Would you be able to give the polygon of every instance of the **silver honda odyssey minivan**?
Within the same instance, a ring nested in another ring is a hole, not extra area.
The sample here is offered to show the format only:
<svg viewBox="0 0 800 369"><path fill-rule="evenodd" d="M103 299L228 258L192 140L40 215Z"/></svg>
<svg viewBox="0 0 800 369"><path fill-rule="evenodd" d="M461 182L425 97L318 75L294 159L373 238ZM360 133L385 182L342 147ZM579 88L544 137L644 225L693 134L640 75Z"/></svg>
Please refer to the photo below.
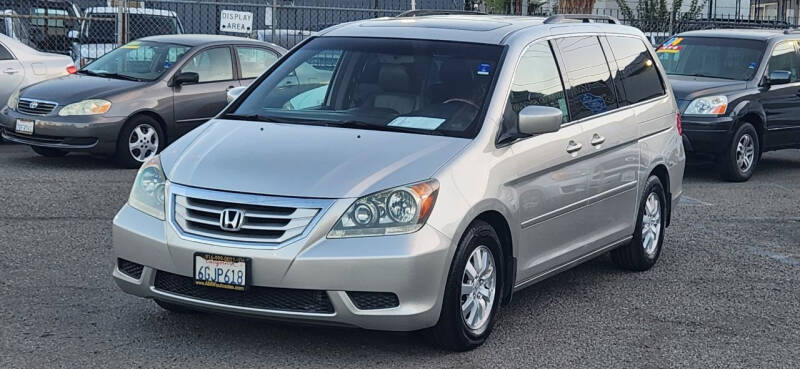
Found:
<svg viewBox="0 0 800 369"><path fill-rule="evenodd" d="M480 346L488 338L501 307L519 290L604 253L623 269L645 271L657 263L672 213L681 195L685 159L678 111L667 79L644 34L608 18L592 16L555 16L547 19L478 15L435 15L367 20L335 26L308 39L275 64L214 119L186 134L140 168L128 201L114 219L115 281L126 292L151 299L170 312L202 310L293 321L397 331L425 330L435 343L455 351Z"/></svg>

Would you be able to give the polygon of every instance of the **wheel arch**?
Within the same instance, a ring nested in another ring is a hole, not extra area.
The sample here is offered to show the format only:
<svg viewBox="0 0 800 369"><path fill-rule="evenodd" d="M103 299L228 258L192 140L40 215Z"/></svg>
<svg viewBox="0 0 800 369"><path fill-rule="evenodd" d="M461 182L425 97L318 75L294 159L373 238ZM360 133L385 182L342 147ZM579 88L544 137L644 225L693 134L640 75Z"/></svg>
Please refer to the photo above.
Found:
<svg viewBox="0 0 800 369"><path fill-rule="evenodd" d="M664 163L659 163L652 169L648 175L648 177L655 175L661 182L665 192L666 198L666 226L667 228L670 224L672 212L672 196L670 186L670 179L669 172L667 168Z"/></svg>
<svg viewBox="0 0 800 369"><path fill-rule="evenodd" d="M149 110L140 110L130 115L126 121L126 124L131 121L137 117L142 116L146 116L155 120L158 124L164 134L164 141L167 145L170 141L170 134L167 127L166 122L161 115L153 111Z"/></svg>
<svg viewBox="0 0 800 369"><path fill-rule="evenodd" d="M509 224L505 216L497 210L488 210L479 214L474 220L480 220L489 224L495 231L498 235L503 253L503 281L504 281L501 299L502 305L507 305L511 300L511 296L513 292L513 288L516 277L516 258L514 257L513 238Z"/></svg>
<svg viewBox="0 0 800 369"><path fill-rule="evenodd" d="M740 125L746 122L753 125L759 137L759 146L763 152L765 145L766 119L766 113L761 105L754 101L746 100L738 104L733 110L732 115L736 118L736 122L732 125L730 133L732 135Z"/></svg>

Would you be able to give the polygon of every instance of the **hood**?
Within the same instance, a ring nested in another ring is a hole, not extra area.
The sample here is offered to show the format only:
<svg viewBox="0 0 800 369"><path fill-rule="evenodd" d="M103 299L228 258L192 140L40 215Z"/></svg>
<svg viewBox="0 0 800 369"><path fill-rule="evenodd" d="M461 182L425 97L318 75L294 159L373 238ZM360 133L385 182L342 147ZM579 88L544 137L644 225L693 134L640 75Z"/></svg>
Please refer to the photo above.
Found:
<svg viewBox="0 0 800 369"><path fill-rule="evenodd" d="M169 146L160 156L167 178L172 182L189 186L226 191L281 196L319 198L346 198L357 197L382 190L431 178L436 171L469 143L468 139L405 133L287 124L222 120L212 120Z"/></svg>
<svg viewBox="0 0 800 369"><path fill-rule="evenodd" d="M94 98L106 98L128 90L142 87L143 82L132 81L83 75L77 74L41 82L25 88L21 93L21 97L57 102L62 106L71 103Z"/></svg>
<svg viewBox="0 0 800 369"><path fill-rule="evenodd" d="M718 94L724 95L729 92L746 89L747 85L747 81L740 81L724 79L701 77L670 75L669 78L671 86L677 100L690 101L700 97Z"/></svg>

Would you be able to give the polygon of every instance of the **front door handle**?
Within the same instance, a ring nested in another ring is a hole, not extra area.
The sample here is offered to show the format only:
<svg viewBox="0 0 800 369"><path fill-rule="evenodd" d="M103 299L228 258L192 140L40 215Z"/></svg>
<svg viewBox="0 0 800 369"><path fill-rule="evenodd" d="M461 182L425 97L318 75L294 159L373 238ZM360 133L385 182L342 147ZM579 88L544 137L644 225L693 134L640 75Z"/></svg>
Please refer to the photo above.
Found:
<svg viewBox="0 0 800 369"><path fill-rule="evenodd" d="M577 152L582 149L582 144L579 143L574 141L575 140L570 140L566 148L566 152L572 154L576 153Z"/></svg>
<svg viewBox="0 0 800 369"><path fill-rule="evenodd" d="M5 75L6 74L12 75L20 72L18 71L20 70L12 68L8 68L4 70Z"/></svg>
<svg viewBox="0 0 800 369"><path fill-rule="evenodd" d="M596 133L595 133L592 138L591 142L590 142L592 146L597 146L601 145L605 142L606 138Z"/></svg>

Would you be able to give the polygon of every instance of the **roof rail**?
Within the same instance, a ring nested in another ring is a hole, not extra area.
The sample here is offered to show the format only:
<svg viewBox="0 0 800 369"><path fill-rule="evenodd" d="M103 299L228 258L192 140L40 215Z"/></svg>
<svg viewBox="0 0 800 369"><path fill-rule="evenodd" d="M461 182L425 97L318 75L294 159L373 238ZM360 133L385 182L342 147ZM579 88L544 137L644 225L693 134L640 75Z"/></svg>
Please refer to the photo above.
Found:
<svg viewBox="0 0 800 369"><path fill-rule="evenodd" d="M578 14L561 14L551 16L544 20L543 24L552 24L561 23L574 22L578 21L584 23L590 23L600 21L604 21L610 24L621 24L616 18L606 15Z"/></svg>
<svg viewBox="0 0 800 369"><path fill-rule="evenodd" d="M441 15L487 15L487 13L473 11L461 10L409 10L404 12L397 15L396 17L414 17L418 16Z"/></svg>
<svg viewBox="0 0 800 369"><path fill-rule="evenodd" d="M800 29L796 28L789 28L791 29L786 29L784 32L784 34L800 34Z"/></svg>

